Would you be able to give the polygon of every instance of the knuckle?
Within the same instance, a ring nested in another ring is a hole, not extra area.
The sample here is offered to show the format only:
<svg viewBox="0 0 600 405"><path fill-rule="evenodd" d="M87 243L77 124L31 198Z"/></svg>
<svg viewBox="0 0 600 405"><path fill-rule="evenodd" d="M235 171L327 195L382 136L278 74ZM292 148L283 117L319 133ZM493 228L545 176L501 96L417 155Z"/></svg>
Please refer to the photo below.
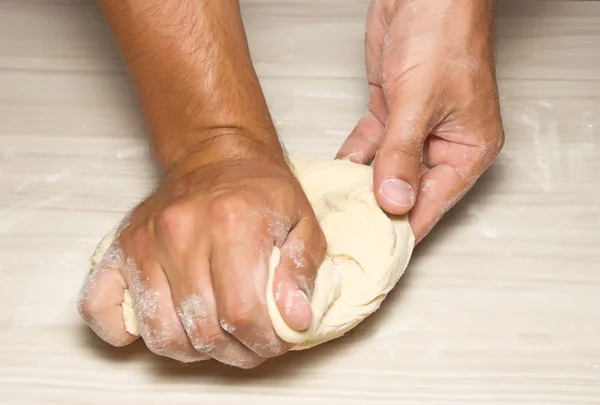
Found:
<svg viewBox="0 0 600 405"><path fill-rule="evenodd" d="M388 144L382 145L380 153L382 157L395 161L402 162L400 161L408 159L419 162L422 161L422 148L418 146L416 141L409 139L395 138L392 144Z"/></svg>
<svg viewBox="0 0 600 405"><path fill-rule="evenodd" d="M328 243L325 235L321 228L319 227L317 232L316 241L316 249L318 253L318 255L322 258L325 254L327 250L328 246Z"/></svg>
<svg viewBox="0 0 600 405"><path fill-rule="evenodd" d="M255 304L239 304L225 309L225 311L220 321L222 327L231 334L238 330L246 330L251 329L255 326L258 315L260 315L260 311Z"/></svg>
<svg viewBox="0 0 600 405"><path fill-rule="evenodd" d="M496 143L493 148L494 156L497 156L503 148L505 143L505 134L503 130L500 130L497 135L496 138Z"/></svg>
<svg viewBox="0 0 600 405"><path fill-rule="evenodd" d="M419 54L413 54L407 57L399 66L395 57L389 56L383 56L381 63L382 67L380 70L380 75L382 87L389 97L395 97L396 93L400 96L401 92L403 97L410 94L405 91L412 87L408 84L421 80L423 73L422 67L424 62L425 55Z"/></svg>
<svg viewBox="0 0 600 405"><path fill-rule="evenodd" d="M266 361L266 358L262 358L255 356L256 357L244 358L240 359L233 364L231 364L239 368L246 369L252 369L257 367L261 364Z"/></svg>
<svg viewBox="0 0 600 405"><path fill-rule="evenodd" d="M234 335L241 336L245 345L249 347L259 356L265 358L275 357L285 353L289 349L284 342L280 341L272 328L264 326L259 327L259 324L263 325L260 321L261 313L257 306L253 305L242 305L228 312L222 317L220 322L223 329ZM264 324L270 326L270 322Z"/></svg>
<svg viewBox="0 0 600 405"><path fill-rule="evenodd" d="M371 97L370 97L367 102L367 106L370 112L374 113L373 111L378 109L379 107L379 102L380 104L379 98ZM367 118L366 117L362 117L359 121L359 125L361 122L365 122Z"/></svg>
<svg viewBox="0 0 600 405"><path fill-rule="evenodd" d="M155 224L159 232L166 234L173 240L180 240L183 235L193 222L194 211L189 204L183 202L179 202L170 205L163 209L155 218Z"/></svg>
<svg viewBox="0 0 600 405"><path fill-rule="evenodd" d="M195 319L196 329L196 333L192 334L190 341L195 350L199 352L209 354L220 347L226 344L227 338L225 334L218 324L206 323L199 319Z"/></svg>
<svg viewBox="0 0 600 405"><path fill-rule="evenodd" d="M353 134L357 139L363 142L374 145L378 144L382 135L383 129L379 132L376 127L379 125L376 121L375 116L373 112L372 115L366 116L360 119L357 129ZM369 102L369 107L372 112L375 111L381 108L379 107L372 98Z"/></svg>
<svg viewBox="0 0 600 405"><path fill-rule="evenodd" d="M479 160L484 167L485 168L490 165L499 154L504 146L505 139L504 130L500 130L497 132L483 144L481 150L481 154Z"/></svg>
<svg viewBox="0 0 600 405"><path fill-rule="evenodd" d="M149 238L148 232L146 228L141 226L129 226L120 233L118 238L119 244L124 249L128 250L131 248L138 251L143 250L146 245L148 244Z"/></svg>
<svg viewBox="0 0 600 405"><path fill-rule="evenodd" d="M172 331L167 331L163 330L158 336L152 336L145 339L146 345L150 351L157 355L168 357L180 357L180 354L185 351L180 334Z"/></svg>
<svg viewBox="0 0 600 405"><path fill-rule="evenodd" d="M222 328L223 320L220 325L211 323L210 324L204 323L196 324L197 332L190 339L195 350L200 353L207 355L224 364L246 369L254 368L265 360L251 353L244 351L242 346L238 345L231 341L232 338L227 336ZM229 329L226 325L224 329Z"/></svg>
<svg viewBox="0 0 600 405"><path fill-rule="evenodd" d="M250 211L250 207L248 201L245 199L240 197L239 194L229 193L231 194L224 194L214 198L211 204L210 210L213 219L218 223L226 225L234 224L239 224L239 221L247 218Z"/></svg>
<svg viewBox="0 0 600 405"><path fill-rule="evenodd" d="M269 335L264 337L261 343L255 344L254 349L261 357L266 358L272 358L280 356L286 353L291 349L292 345L284 342L279 339L275 334L275 332L267 334Z"/></svg>
<svg viewBox="0 0 600 405"><path fill-rule="evenodd" d="M392 71L388 66L387 62L389 58L384 55L382 59L382 66L380 70L380 79L382 83L382 84L387 85L392 83L397 77L398 76L396 72Z"/></svg>

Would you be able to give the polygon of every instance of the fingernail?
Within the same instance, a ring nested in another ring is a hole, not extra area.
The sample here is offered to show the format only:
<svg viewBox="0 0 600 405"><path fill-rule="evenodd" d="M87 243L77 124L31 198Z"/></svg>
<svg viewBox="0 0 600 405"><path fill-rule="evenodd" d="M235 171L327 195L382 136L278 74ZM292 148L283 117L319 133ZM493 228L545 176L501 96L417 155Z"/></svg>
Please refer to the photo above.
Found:
<svg viewBox="0 0 600 405"><path fill-rule="evenodd" d="M383 183L380 189L381 194L392 204L402 207L411 206L414 202L414 193L412 187L407 183L396 178L388 178Z"/></svg>

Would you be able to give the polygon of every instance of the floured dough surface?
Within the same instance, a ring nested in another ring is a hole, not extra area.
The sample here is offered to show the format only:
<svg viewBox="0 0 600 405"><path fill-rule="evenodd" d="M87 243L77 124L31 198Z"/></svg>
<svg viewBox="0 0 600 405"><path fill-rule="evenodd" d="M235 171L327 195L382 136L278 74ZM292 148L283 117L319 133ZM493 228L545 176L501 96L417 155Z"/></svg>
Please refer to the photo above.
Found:
<svg viewBox="0 0 600 405"><path fill-rule="evenodd" d="M313 207L328 243L326 256L318 272L311 305L313 310L313 324L307 331L299 332L288 327L279 313L272 294L272 282L280 257L279 248L274 248L271 256L269 281L267 287L267 304L274 329L283 340L296 344L295 350L305 349L342 336L379 308L383 300L405 271L411 256L415 240L407 216L389 217L378 207L373 190L373 173L371 167L338 160L304 159L291 159L296 174ZM126 290L123 305L124 321L128 332L138 336L139 331L130 294ZM92 258L92 266L97 264L116 236L116 226L99 244Z"/></svg>

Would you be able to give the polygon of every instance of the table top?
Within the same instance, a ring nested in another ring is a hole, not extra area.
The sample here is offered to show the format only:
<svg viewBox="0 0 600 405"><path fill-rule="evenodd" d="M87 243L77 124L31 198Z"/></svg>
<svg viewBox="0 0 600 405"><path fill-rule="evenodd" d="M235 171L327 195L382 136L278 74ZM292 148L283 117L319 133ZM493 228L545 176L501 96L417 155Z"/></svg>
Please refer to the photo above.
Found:
<svg viewBox="0 0 600 405"><path fill-rule="evenodd" d="M304 352L285 355L248 372L208 362L187 366L151 355L141 343L117 350L95 338L77 314L76 301L95 243L157 182L136 97L101 16L92 0L3 0L0 4L0 405L139 404L372 404L600 404L600 23L600 1L498 1L497 40L499 86L507 140L503 151L472 191L452 210L415 253L409 269L380 310L344 338ZM278 128L290 154L331 158L365 109L366 88L362 47L367 0L242 0L253 58Z"/></svg>

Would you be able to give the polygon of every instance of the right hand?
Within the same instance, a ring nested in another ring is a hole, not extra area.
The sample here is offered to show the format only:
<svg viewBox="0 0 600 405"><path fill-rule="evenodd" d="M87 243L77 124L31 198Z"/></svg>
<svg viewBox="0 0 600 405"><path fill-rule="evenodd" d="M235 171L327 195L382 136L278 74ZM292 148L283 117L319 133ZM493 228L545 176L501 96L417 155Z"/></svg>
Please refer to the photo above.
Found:
<svg viewBox="0 0 600 405"><path fill-rule="evenodd" d="M226 364L246 368L254 367L268 358L283 354L293 346L281 340L274 331L266 305L268 262L274 245L281 248L281 263L277 269L272 292L283 319L292 328L300 331L309 328L312 318L310 303L315 276L326 249L326 241L312 209L299 183L283 159L275 159L265 146L253 144L244 147L254 153L208 162L205 157L215 155L202 150L189 157L169 171L161 185L132 212L111 253L117 260L106 260L90 275L79 305L80 312L92 329L104 340L116 346L127 345L137 338L125 331L121 309L124 288L130 288L142 337L151 352L185 362L198 361L212 358Z"/></svg>

